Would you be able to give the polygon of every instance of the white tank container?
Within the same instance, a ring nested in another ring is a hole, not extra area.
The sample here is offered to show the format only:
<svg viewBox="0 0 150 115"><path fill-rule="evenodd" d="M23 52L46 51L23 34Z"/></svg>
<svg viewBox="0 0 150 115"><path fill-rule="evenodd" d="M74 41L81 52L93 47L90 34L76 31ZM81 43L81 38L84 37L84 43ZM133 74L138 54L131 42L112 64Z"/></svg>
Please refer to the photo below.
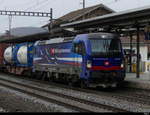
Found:
<svg viewBox="0 0 150 115"><path fill-rule="evenodd" d="M12 46L11 46L7 48L6 48L4 52L4 59L9 63L13 63L12 60L12 53L13 55L12 50Z"/></svg>
<svg viewBox="0 0 150 115"><path fill-rule="evenodd" d="M17 54L17 60L18 60L20 64L27 64L27 46L21 46L18 51Z"/></svg>

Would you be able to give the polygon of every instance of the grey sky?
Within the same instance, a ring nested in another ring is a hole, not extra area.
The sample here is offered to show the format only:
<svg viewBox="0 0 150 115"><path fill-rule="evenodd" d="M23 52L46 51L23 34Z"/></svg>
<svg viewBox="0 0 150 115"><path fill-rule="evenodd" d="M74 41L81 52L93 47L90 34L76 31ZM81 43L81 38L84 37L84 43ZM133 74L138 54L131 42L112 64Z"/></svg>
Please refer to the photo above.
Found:
<svg viewBox="0 0 150 115"><path fill-rule="evenodd" d="M52 7L54 11L54 18L57 18L62 16L72 11L77 10L82 8L82 4L81 4L83 0L0 0L0 10L13 10L32 11L49 12ZM141 7L145 6L150 5L150 0L86 0L86 7L102 3L112 9L118 12L118 11L122 11L135 8ZM49 18L29 17L19 17L15 16L17 17L13 17L12 26L12 28L17 27L23 27L28 26L39 27L47 23L48 23ZM8 20L8 16L0 16L0 33L4 33L6 29L7 31L8 29L8 24L9 26Z"/></svg>

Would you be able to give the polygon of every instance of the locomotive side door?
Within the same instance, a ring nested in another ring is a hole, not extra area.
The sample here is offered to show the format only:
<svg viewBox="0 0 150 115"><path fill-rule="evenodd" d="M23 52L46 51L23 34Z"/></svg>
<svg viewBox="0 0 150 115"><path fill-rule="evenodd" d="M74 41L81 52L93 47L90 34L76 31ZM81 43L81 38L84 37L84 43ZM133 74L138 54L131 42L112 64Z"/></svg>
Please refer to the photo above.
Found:
<svg viewBox="0 0 150 115"><path fill-rule="evenodd" d="M76 70L76 71L80 73L82 68L83 52L83 43L81 42L74 42L73 45L72 52L74 52L74 60L75 66L74 66Z"/></svg>

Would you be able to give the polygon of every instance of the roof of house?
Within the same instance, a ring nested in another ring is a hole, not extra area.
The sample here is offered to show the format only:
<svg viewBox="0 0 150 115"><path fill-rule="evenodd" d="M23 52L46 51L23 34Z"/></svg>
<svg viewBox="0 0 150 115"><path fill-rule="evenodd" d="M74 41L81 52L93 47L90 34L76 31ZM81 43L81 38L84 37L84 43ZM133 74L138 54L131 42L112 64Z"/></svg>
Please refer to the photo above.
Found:
<svg viewBox="0 0 150 115"><path fill-rule="evenodd" d="M86 9L81 9L74 11L71 12L57 19L56 19L54 23L57 21L61 22L68 21L73 21L83 16L84 15L89 13L92 12L92 11L97 9L100 8L100 7L105 9L111 13L114 13L115 11L102 4L98 4L98 5L93 6L85 8ZM45 27L49 24L47 24L42 27Z"/></svg>
<svg viewBox="0 0 150 115"><path fill-rule="evenodd" d="M71 12L59 18L61 20L69 20L73 21L72 20L77 18L75 17L80 17L94 10L101 7L102 8L104 8L111 12L116 12L102 4L98 4L98 5L93 6L85 8L86 9L82 9ZM84 14L83 13L84 11Z"/></svg>

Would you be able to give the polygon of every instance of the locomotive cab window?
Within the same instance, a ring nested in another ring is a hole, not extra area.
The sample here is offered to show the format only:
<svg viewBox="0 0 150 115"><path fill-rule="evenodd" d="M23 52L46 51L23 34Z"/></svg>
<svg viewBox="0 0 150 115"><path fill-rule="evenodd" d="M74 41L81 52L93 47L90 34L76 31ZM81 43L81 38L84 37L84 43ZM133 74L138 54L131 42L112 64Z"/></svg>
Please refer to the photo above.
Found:
<svg viewBox="0 0 150 115"><path fill-rule="evenodd" d="M120 45L120 41L121 40L112 38L104 39L98 38L100 39L90 39L91 51L92 55L95 56L112 56L110 57L114 56L112 57L116 56L119 56L121 51Z"/></svg>
<svg viewBox="0 0 150 115"><path fill-rule="evenodd" d="M84 50L83 43L73 43L72 52L82 55L84 54Z"/></svg>

